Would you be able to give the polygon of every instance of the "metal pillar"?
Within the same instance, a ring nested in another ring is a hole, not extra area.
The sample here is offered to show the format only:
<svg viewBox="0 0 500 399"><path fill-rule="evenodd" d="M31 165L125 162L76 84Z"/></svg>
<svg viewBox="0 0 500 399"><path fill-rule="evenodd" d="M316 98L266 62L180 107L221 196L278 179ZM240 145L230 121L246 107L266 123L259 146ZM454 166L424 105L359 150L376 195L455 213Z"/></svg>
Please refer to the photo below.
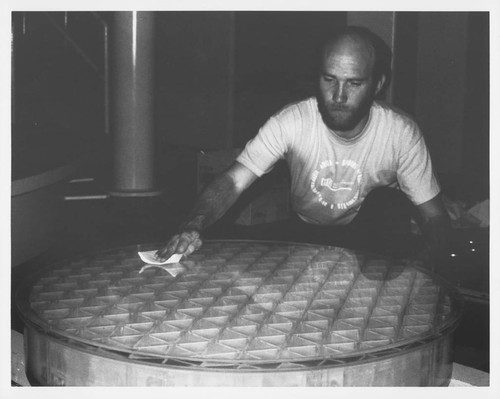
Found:
<svg viewBox="0 0 500 399"><path fill-rule="evenodd" d="M111 196L150 196L160 194L155 188L154 163L154 89L153 85L154 45L154 12L127 12L115 12L110 45L110 65L111 103L110 112L111 130L113 138L113 176Z"/></svg>

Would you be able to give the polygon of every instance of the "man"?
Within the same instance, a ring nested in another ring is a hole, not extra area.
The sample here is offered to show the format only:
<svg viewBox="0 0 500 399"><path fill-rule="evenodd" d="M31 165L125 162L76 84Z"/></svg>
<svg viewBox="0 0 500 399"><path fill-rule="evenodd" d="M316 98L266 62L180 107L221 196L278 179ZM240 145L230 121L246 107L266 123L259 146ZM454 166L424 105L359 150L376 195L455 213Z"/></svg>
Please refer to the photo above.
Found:
<svg viewBox="0 0 500 399"><path fill-rule="evenodd" d="M297 217L288 223L283 238L295 240L305 237L314 242L373 250L373 245L384 247L394 236L408 231L411 212L404 202L410 200L418 211L424 243L419 250L419 256L427 261L445 242L449 223L448 216L439 195L440 189L432 170L431 160L418 126L406 115L374 100L389 78L390 53L386 51L382 40L366 29L358 27L348 27L339 31L327 40L322 48L320 59L317 96L287 106L268 120L254 139L249 141L232 166L218 177L205 189L185 223L166 245L157 252L158 257L164 259L175 253L188 255L202 246L201 233L222 216L257 178L270 171L278 160L284 159L290 168L292 205Z"/></svg>

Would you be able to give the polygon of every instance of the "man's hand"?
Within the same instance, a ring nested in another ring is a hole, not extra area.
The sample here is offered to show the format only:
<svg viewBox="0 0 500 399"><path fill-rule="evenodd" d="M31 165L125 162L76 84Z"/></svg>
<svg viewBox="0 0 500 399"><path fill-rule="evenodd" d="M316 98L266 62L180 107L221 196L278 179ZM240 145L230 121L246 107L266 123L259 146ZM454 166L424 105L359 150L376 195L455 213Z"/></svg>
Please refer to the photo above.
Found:
<svg viewBox="0 0 500 399"><path fill-rule="evenodd" d="M186 256L191 254L202 246L202 240L199 231L195 230L186 230L173 236L166 245L166 246L158 250L156 254L159 259L163 261L167 259L174 254L182 254Z"/></svg>

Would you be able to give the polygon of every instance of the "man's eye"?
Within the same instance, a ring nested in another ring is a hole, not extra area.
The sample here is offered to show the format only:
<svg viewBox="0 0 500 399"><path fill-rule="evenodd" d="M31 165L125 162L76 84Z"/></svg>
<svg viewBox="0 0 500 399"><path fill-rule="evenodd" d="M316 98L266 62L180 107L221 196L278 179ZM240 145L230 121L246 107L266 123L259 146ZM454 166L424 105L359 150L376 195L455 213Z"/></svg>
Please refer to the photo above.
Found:
<svg viewBox="0 0 500 399"><path fill-rule="evenodd" d="M349 83L353 86L361 86L362 84L362 82L358 81L352 81Z"/></svg>
<svg viewBox="0 0 500 399"><path fill-rule="evenodd" d="M334 80L334 78L329 76L323 76L323 80L327 82L330 82Z"/></svg>

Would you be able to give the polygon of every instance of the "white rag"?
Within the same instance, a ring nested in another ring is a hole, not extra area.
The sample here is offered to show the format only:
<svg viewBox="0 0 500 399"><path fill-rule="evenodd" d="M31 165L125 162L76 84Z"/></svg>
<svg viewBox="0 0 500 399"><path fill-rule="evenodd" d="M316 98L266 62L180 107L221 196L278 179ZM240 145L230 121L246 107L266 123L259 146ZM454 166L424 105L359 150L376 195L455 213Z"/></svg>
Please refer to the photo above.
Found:
<svg viewBox="0 0 500 399"><path fill-rule="evenodd" d="M169 258L163 261L159 260L156 254L156 250L148 251L138 252L138 254L141 259L146 265L143 266L139 272L140 273L149 268L154 267L158 267L163 269L175 277L176 275L185 270L185 267L179 263L179 262L183 255L181 254L174 254Z"/></svg>

